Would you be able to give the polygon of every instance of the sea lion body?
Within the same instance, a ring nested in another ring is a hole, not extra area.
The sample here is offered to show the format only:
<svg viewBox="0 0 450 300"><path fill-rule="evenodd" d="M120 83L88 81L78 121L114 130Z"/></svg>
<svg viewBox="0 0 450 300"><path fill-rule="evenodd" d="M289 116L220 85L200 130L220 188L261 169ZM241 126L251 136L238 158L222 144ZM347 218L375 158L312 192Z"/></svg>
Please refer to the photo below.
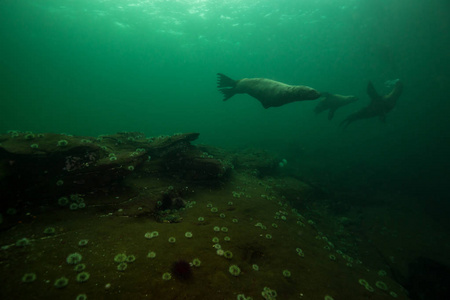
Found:
<svg viewBox="0 0 450 300"><path fill-rule="evenodd" d="M333 117L336 110L341 107L354 102L358 100L358 98L354 96L345 96L337 94L326 93L322 93L321 96L326 97L320 102L319 102L315 109L316 114L320 113L326 110L329 110L328 118L330 121Z"/></svg>
<svg viewBox="0 0 450 300"><path fill-rule="evenodd" d="M394 108L397 102L403 91L403 85L401 81L397 80L393 89L389 94L382 96L378 94L371 82L368 83L367 89L367 93L371 99L369 105L350 115L346 119L341 122L341 126L347 127L351 123L358 120L376 117L378 116L380 120L385 121L386 115L389 112Z"/></svg>
<svg viewBox="0 0 450 300"><path fill-rule="evenodd" d="M320 97L320 93L311 87L298 85L298 86L289 85L284 83L264 78L245 78L238 80L234 80L224 75L219 73L218 84L219 91L225 95L224 102L236 94L247 94L257 99L262 104L264 108L274 107L278 107L292 102L308 100L314 100Z"/></svg>

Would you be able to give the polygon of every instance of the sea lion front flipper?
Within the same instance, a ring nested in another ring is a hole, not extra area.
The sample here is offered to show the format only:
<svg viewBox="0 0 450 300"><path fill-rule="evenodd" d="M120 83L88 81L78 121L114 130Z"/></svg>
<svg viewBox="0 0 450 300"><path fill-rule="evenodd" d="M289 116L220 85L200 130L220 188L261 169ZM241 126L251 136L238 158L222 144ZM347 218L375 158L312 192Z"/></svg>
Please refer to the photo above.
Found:
<svg viewBox="0 0 450 300"><path fill-rule="evenodd" d="M332 120L333 116L334 118L334 112L335 114L336 109L330 109L328 115L328 120Z"/></svg>
<svg viewBox="0 0 450 300"><path fill-rule="evenodd" d="M369 81L367 88L367 94L368 94L372 101L380 99L381 97L375 89L371 81Z"/></svg>
<svg viewBox="0 0 450 300"><path fill-rule="evenodd" d="M224 94L224 98L223 101L225 101L232 97L235 93L235 89L237 81L232 79L229 77L221 73L217 73L218 77L218 83L217 81L218 87L220 92Z"/></svg>
<svg viewBox="0 0 450 300"><path fill-rule="evenodd" d="M318 114L328 109L327 103L328 97L329 99L330 94L326 92L322 92L320 95L320 97L324 97L324 99L320 101L317 105L314 110L315 113Z"/></svg>

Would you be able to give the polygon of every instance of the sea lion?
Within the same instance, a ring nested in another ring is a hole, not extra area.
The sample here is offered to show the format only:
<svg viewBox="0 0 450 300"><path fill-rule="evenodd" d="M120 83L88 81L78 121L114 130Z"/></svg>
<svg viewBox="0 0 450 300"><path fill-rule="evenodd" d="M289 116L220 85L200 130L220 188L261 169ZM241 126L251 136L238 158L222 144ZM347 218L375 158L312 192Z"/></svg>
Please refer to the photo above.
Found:
<svg viewBox="0 0 450 300"><path fill-rule="evenodd" d="M245 78L238 80L234 80L221 73L218 73L218 87L220 92L224 94L224 102L236 94L241 94L245 93L257 99L266 109L270 107L278 107L293 102L307 100L314 100L320 97L320 93L311 87L305 86L294 86L268 79L262 78Z"/></svg>
<svg viewBox="0 0 450 300"><path fill-rule="evenodd" d="M380 120L385 121L386 115L389 112L395 107L397 101L401 95L403 90L403 85L401 81L397 80L392 91L388 94L384 96L379 95L370 81L368 84L367 89L367 93L371 99L369 105L350 115L342 121L340 125L346 127L351 123L357 120L365 119L379 116Z"/></svg>
<svg viewBox="0 0 450 300"><path fill-rule="evenodd" d="M337 94L332 94L324 92L320 94L322 95L320 96L326 97L320 102L319 102L315 109L315 113L318 114L326 110L329 110L328 118L330 121L333 117L336 110L341 107L354 102L358 100L358 98L354 96L345 96Z"/></svg>

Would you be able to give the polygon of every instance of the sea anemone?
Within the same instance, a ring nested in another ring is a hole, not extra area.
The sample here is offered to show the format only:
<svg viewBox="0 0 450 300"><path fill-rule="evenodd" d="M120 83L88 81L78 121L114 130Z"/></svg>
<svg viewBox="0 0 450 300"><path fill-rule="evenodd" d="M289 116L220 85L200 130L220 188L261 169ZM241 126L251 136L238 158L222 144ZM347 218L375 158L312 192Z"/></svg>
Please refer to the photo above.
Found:
<svg viewBox="0 0 450 300"><path fill-rule="evenodd" d="M79 253L75 252L75 253L70 254L67 258L66 260L68 264L78 264L82 259L82 255Z"/></svg>
<svg viewBox="0 0 450 300"><path fill-rule="evenodd" d="M303 250L300 248L296 248L296 251L300 257L304 257L305 256Z"/></svg>
<svg viewBox="0 0 450 300"><path fill-rule="evenodd" d="M394 297L392 298L397 298L398 297L397 293L393 292L395 291L391 291L389 292L390 296Z"/></svg>
<svg viewBox="0 0 450 300"><path fill-rule="evenodd" d="M44 229L44 234L51 235L55 233L55 228L53 227L48 227Z"/></svg>
<svg viewBox="0 0 450 300"><path fill-rule="evenodd" d="M29 133L25 135L25 139L30 140L35 138L35 135L33 133Z"/></svg>
<svg viewBox="0 0 450 300"><path fill-rule="evenodd" d="M364 279L359 279L358 281L360 285L366 286L369 285L367 281Z"/></svg>
<svg viewBox="0 0 450 300"><path fill-rule="evenodd" d="M81 282L79 283L85 282L89 279L90 275L88 272L83 272L79 273L76 277L77 282Z"/></svg>
<svg viewBox="0 0 450 300"><path fill-rule="evenodd" d="M66 197L61 197L58 199L58 203L60 206L64 206L68 204L69 203L69 199Z"/></svg>
<svg viewBox="0 0 450 300"><path fill-rule="evenodd" d="M66 277L60 277L62 278L58 278L54 283L54 286L57 288L63 288L67 286L69 281Z"/></svg>
<svg viewBox="0 0 450 300"><path fill-rule="evenodd" d="M179 261L174 262L171 269L171 272L175 278L182 280L187 280L191 278L192 276L192 270L191 266L188 262L183 260L179 260Z"/></svg>
<svg viewBox="0 0 450 300"><path fill-rule="evenodd" d="M168 239L169 243L175 243L176 242L176 238L175 237L171 237Z"/></svg>
<svg viewBox="0 0 450 300"><path fill-rule="evenodd" d="M83 271L86 267L86 265L84 264L78 264L74 267L74 271L79 272Z"/></svg>
<svg viewBox="0 0 450 300"><path fill-rule="evenodd" d="M375 283L376 287L377 287L382 290L386 291L388 288L386 284L387 283L385 283L382 281L378 281Z"/></svg>
<svg viewBox="0 0 450 300"><path fill-rule="evenodd" d="M131 263L135 261L136 259L137 258L133 255L129 255L128 257L127 255L126 262Z"/></svg>
<svg viewBox="0 0 450 300"><path fill-rule="evenodd" d="M58 180L56 183L57 186L62 186L64 183L64 181L62 180Z"/></svg>
<svg viewBox="0 0 450 300"><path fill-rule="evenodd" d="M370 292L374 292L374 288L372 286L368 285L364 287L366 288L366 290Z"/></svg>
<svg viewBox="0 0 450 300"><path fill-rule="evenodd" d="M87 300L87 295L85 294L79 294L78 296L77 294L76 300Z"/></svg>
<svg viewBox="0 0 450 300"><path fill-rule="evenodd" d="M271 299L276 299L277 295L277 293L276 291L271 289L268 287L264 287L262 293L261 293L264 299L268 300Z"/></svg>
<svg viewBox="0 0 450 300"><path fill-rule="evenodd" d="M26 238L23 238L16 241L16 246L20 247L24 247L30 244L30 240Z"/></svg>
<svg viewBox="0 0 450 300"><path fill-rule="evenodd" d="M60 140L57 142L57 146L60 147L64 147L68 145L68 141L66 140Z"/></svg>
<svg viewBox="0 0 450 300"><path fill-rule="evenodd" d="M185 235L186 238L192 238L193 235L192 232L186 232Z"/></svg>
<svg viewBox="0 0 450 300"><path fill-rule="evenodd" d="M283 273L283 276L287 278L291 277L291 272L288 270L283 270L282 275Z"/></svg>
<svg viewBox="0 0 450 300"><path fill-rule="evenodd" d="M117 266L117 270L120 271L124 271L126 270L128 265L126 264L128 263L123 262L121 263Z"/></svg>
<svg viewBox="0 0 450 300"><path fill-rule="evenodd" d="M6 212L8 215L15 215L17 212L18 211L14 208L8 208Z"/></svg>
<svg viewBox="0 0 450 300"><path fill-rule="evenodd" d="M224 252L223 256L228 259L231 259L233 256L232 252L228 250Z"/></svg>
<svg viewBox="0 0 450 300"><path fill-rule="evenodd" d="M201 263L200 259L196 258L194 260L193 258L192 264L193 266L198 267L202 264Z"/></svg>
<svg viewBox="0 0 450 300"><path fill-rule="evenodd" d="M30 283L36 280L36 274L34 273L27 273L23 275L22 280L23 283Z"/></svg>
<svg viewBox="0 0 450 300"><path fill-rule="evenodd" d="M77 210L79 207L80 206L76 203L71 203L69 207L70 210Z"/></svg>
<svg viewBox="0 0 450 300"><path fill-rule="evenodd" d="M83 239L79 241L78 244L80 247L86 246L88 244L88 240L87 239Z"/></svg>
<svg viewBox="0 0 450 300"><path fill-rule="evenodd" d="M252 267L253 270L258 271L259 271L259 266L257 264L253 264Z"/></svg>
<svg viewBox="0 0 450 300"><path fill-rule="evenodd" d="M231 275L235 276L239 276L241 272L240 268L236 265L232 265L229 267L229 271Z"/></svg>
<svg viewBox="0 0 450 300"><path fill-rule="evenodd" d="M170 280L172 277L170 273L166 272L162 275L162 279L165 280Z"/></svg>
<svg viewBox="0 0 450 300"><path fill-rule="evenodd" d="M114 257L114 261L118 263L121 263L126 261L127 257L127 255L125 254L118 254Z"/></svg>
<svg viewBox="0 0 450 300"><path fill-rule="evenodd" d="M148 258L155 258L156 257L156 253L152 251L150 251L147 255Z"/></svg>

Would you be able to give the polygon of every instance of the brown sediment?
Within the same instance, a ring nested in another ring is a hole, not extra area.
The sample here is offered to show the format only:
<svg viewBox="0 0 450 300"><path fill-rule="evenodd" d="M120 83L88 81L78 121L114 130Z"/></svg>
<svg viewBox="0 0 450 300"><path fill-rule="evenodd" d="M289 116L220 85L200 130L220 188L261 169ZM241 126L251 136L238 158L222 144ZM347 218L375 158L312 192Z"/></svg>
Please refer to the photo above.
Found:
<svg viewBox="0 0 450 300"><path fill-rule="evenodd" d="M374 284L379 278L377 269L370 269L350 253L339 254L330 237L321 232L319 225L293 206L299 202L312 203L308 198L314 188L305 182L280 174L276 157L253 151L231 152L203 145L199 146L189 144L199 135L187 134L148 139L137 133L127 134L123 133L92 140L88 146L81 142L81 138L47 134L53 141L39 144L40 154L15 144L6 137L2 137L0 155L4 179L11 183L11 191L0 190L9 196L6 207L16 207L17 215L3 215L0 260L0 278L3 283L2 294L6 298L73 299L76 294L85 293L91 299L209 299L212 294L217 299L236 299L237 293L258 299L265 286L277 291L278 299L295 299L299 298L322 299L328 294L336 299L390 299L388 291L395 291L400 299L408 299L402 289L389 277L382 278L389 288L387 292L377 289ZM162 280L162 273L170 272L173 263L181 260L190 262L195 258L201 259L201 267L192 267L192 276L187 280ZM64 260L72 252L79 252L91 278L82 284L76 283L76 271ZM73 211L57 205L56 198L76 194L84 198L86 208ZM119 273L114 257L120 253L136 256L136 261L129 264L125 271ZM96 154L90 161L76 160L73 170L62 170L67 157L83 157L87 153ZM230 259L217 255L212 238L217 236L222 249L231 251L234 256ZM53 288L52 283L62 276L69 278L69 285L62 289ZM20 282L24 273L35 272L38 280L28 284ZM32 244L19 248L13 244L22 237L30 238ZM376 289L370 293L357 282L363 277ZM241 270L240 276L231 276L228 268L235 263ZM62 137L69 142L65 149L54 146ZM78 190L72 182L74 177L87 183ZM23 198L16 198L18 182L26 183L21 188ZM55 235L44 235L44 229L50 226L56 229ZM150 239L145 237L145 232L158 231L159 235ZM85 247L79 247L77 243L84 238L90 241ZM46 191L43 198L28 191ZM227 227L227 231L214 231L214 226ZM146 258L149 251L156 252L156 258ZM283 276L283 269L292 273L289 279ZM55 186L57 179L64 180L64 185ZM109 153L114 153L117 160L110 161ZM169 237L176 237L176 243L168 243ZM192 238L185 238L185 232L192 232ZM96 182L93 175L106 179ZM253 270L252 264L259 265L259 271ZM48 172L44 175L41 170L45 165ZM128 164L134 166L133 172L127 169ZM211 207L218 207L218 212L211 211ZM144 149L136 154L136 148ZM27 173L29 166L35 169ZM299 255L298 247L305 256ZM20 181L21 174L26 180Z"/></svg>

